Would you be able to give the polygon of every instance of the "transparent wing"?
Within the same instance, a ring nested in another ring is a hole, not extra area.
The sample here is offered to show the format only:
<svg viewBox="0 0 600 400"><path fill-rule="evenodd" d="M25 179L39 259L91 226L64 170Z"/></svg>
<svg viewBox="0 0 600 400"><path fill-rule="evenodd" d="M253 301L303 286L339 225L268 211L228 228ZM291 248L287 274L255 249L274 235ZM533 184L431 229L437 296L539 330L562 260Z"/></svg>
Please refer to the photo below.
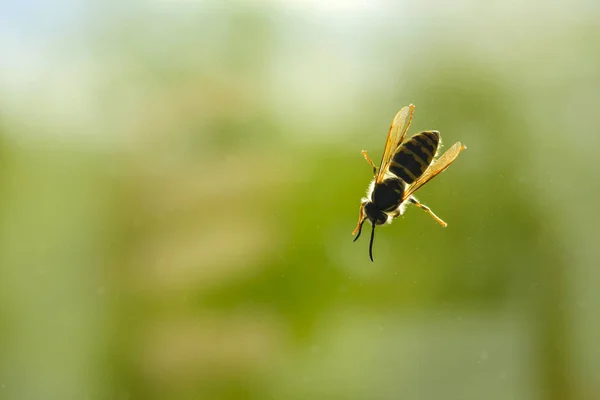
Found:
<svg viewBox="0 0 600 400"><path fill-rule="evenodd" d="M421 187L450 166L456 159L462 150L467 149L459 142L457 142L433 163L420 177L407 187L403 195L403 201L407 199Z"/></svg>
<svg viewBox="0 0 600 400"><path fill-rule="evenodd" d="M376 180L378 183L382 181L388 168L392 158L395 153L397 148L402 142L411 123L412 117L414 110L414 105L404 106L396 115L393 120L388 134L383 156L377 175Z"/></svg>

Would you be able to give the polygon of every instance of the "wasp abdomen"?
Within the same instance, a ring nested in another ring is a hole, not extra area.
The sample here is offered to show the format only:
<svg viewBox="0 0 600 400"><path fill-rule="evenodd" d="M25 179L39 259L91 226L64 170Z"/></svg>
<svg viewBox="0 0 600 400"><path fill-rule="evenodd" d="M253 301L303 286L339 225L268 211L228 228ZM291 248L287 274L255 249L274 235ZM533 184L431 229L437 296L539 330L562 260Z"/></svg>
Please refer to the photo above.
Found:
<svg viewBox="0 0 600 400"><path fill-rule="evenodd" d="M379 210L390 212L398 208L402 201L402 197L404 190L404 183L401 179L391 178L392 179L387 179L382 182L375 185L371 198L373 202Z"/></svg>
<svg viewBox="0 0 600 400"><path fill-rule="evenodd" d="M408 184L414 182L417 178L423 174L430 164L437 150L440 138L439 132L435 131L425 131L415 135L404 143L399 147L390 164L389 170Z"/></svg>

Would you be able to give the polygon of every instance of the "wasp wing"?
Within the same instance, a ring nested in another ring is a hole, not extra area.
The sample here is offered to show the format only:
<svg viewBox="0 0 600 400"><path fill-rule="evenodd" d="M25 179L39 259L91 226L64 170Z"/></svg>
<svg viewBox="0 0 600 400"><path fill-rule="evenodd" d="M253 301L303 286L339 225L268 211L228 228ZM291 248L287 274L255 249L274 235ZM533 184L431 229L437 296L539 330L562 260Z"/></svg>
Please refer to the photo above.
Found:
<svg viewBox="0 0 600 400"><path fill-rule="evenodd" d="M402 142L411 123L412 117L414 110L414 105L404 106L395 116L390 127L382 159L376 178L376 182L378 183L382 182L387 171L392 158L398 147Z"/></svg>
<svg viewBox="0 0 600 400"><path fill-rule="evenodd" d="M416 180L405 189L403 196L403 201L407 199L421 187L450 166L456 159L462 150L467 149L459 142L457 142L441 156Z"/></svg>

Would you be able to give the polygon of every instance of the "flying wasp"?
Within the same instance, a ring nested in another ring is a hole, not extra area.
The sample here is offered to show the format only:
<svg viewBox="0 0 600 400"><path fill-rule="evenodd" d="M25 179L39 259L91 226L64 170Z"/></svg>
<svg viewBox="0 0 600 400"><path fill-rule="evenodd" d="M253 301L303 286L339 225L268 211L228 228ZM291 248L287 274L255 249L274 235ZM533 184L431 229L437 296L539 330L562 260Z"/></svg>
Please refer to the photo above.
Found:
<svg viewBox="0 0 600 400"><path fill-rule="evenodd" d="M417 200L414 196L415 192L437 175L449 167L456 159L460 152L467 148L458 141L441 156L435 160L441 140L440 133L436 131L423 131L404 141L405 136L411 123L415 106L411 104L401 109L394 118L390 127L381 163L378 169L364 149L362 153L373 169L374 177L367 191L367 197L361 199L360 214L358 224L353 233L355 242L360 236L364 222L368 219L372 225L372 229L369 247L369 257L373 261L372 251L375 227L386 223L390 223L405 211L407 205L412 204L424 210L445 228L448 224L434 214L431 209Z"/></svg>

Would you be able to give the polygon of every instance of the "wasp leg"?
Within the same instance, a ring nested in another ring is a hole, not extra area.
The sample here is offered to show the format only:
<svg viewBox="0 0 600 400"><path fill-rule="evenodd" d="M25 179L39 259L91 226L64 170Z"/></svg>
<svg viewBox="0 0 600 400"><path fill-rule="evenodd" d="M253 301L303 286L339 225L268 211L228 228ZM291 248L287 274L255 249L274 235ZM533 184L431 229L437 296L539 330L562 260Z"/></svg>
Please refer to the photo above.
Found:
<svg viewBox="0 0 600 400"><path fill-rule="evenodd" d="M365 158L371 166L372 166L374 175L377 175L377 168L373 161L372 161L368 155L366 150L362 150L362 153Z"/></svg>
<svg viewBox="0 0 600 400"><path fill-rule="evenodd" d="M362 228L362 226L365 220L364 212L364 208L365 202L363 202L360 207L360 211L359 218L357 226L353 232L352 231L352 235L356 235L357 233L359 234L355 237L354 241L356 241L360 235Z"/></svg>
<svg viewBox="0 0 600 400"><path fill-rule="evenodd" d="M411 203L424 210L425 211L441 225L444 227L447 227L447 223L445 222L437 216L433 212L430 208L425 205L420 203L413 197L412 196L409 200Z"/></svg>

